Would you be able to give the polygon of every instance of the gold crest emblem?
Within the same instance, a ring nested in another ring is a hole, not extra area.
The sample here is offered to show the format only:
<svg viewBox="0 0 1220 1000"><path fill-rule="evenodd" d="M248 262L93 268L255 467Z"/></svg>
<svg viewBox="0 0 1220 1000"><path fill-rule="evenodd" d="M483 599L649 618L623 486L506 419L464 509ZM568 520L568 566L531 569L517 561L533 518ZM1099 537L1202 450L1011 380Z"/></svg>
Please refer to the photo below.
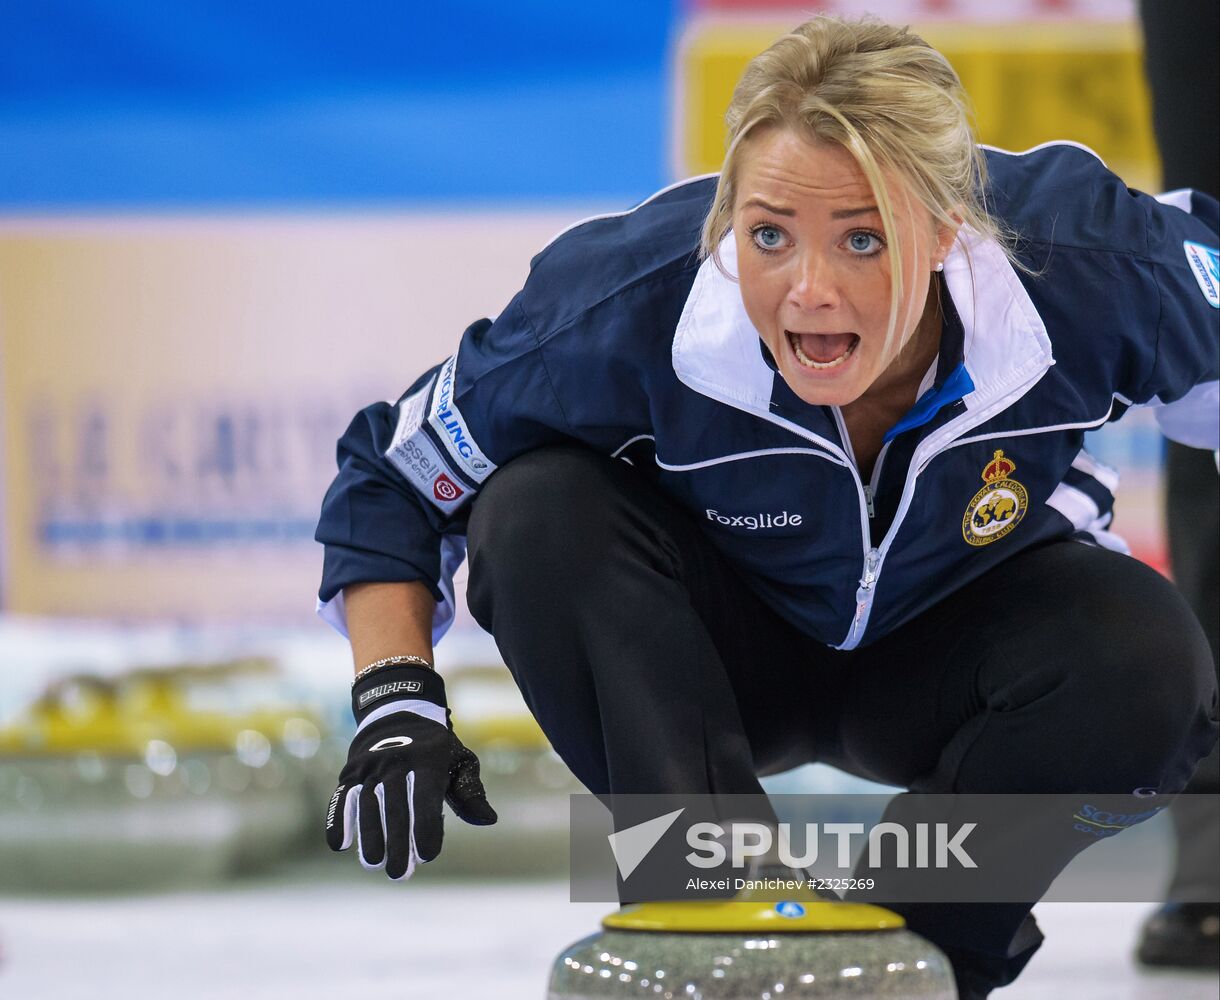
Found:
<svg viewBox="0 0 1220 1000"><path fill-rule="evenodd" d="M971 499L962 521L962 533L966 542L975 547L989 544L1011 533L1024 515L1029 502L1025 488L1011 477L1016 468L1015 462L1004 455L1003 450L996 450L991 461L982 470L981 477L986 485Z"/></svg>

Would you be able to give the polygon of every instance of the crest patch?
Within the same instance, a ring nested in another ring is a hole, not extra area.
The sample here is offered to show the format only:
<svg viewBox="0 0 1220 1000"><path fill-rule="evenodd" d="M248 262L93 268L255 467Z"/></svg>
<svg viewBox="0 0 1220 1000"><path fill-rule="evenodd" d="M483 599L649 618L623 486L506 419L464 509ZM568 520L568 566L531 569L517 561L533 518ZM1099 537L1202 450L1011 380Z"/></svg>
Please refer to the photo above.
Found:
<svg viewBox="0 0 1220 1000"><path fill-rule="evenodd" d="M962 521L962 531L965 541L973 546L987 545L1009 534L1022 519L1028 506L1028 497L1025 488L1012 477L1016 467L1015 462L1004 455L1003 450L996 450L991 461L982 470L981 477L985 484L970 501Z"/></svg>

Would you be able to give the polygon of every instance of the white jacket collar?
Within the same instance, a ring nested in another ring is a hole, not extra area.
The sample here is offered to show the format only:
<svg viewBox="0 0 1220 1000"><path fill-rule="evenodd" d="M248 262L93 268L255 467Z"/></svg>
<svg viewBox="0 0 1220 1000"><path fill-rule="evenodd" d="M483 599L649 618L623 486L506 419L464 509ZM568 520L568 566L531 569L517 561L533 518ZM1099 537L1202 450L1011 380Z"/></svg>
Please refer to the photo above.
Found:
<svg viewBox="0 0 1220 1000"><path fill-rule="evenodd" d="M1030 377L1054 364L1050 341L1043 322L1000 245L964 228L944 264L945 281L964 328L965 365L976 388L963 398L968 410L977 410L997 400L1019 383L1033 384ZM724 275L709 258L700 267L678 323L672 347L673 369L685 385L707 396L770 419L774 372L765 362L759 346L759 336L745 312L738 283ZM736 246L731 232L719 247L722 262L731 275L736 273Z"/></svg>

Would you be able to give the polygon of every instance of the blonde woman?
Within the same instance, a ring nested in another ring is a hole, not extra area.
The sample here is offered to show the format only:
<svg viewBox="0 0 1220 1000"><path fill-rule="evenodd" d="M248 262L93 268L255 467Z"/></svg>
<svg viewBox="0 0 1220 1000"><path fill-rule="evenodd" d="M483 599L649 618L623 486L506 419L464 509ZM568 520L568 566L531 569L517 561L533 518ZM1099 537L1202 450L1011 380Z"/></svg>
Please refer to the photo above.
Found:
<svg viewBox="0 0 1220 1000"><path fill-rule="evenodd" d="M320 613L350 637L359 674L352 695L359 728L326 819L332 848L358 843L362 862L401 879L441 851L441 800L468 822L494 823L473 756L453 733L431 651L453 616L452 574L469 544L469 605L498 647L554 748L591 792L761 793L757 777L816 760L879 781L922 791L1108 793L1143 797L1178 792L1216 739L1216 690L1206 643L1189 610L1166 580L1128 556L1109 528L1114 476L1082 450L1083 435L1137 405L1155 405L1167 434L1192 446L1217 447L1216 202L1179 191L1163 203L1127 189L1089 150L1063 143L1015 154L975 146L960 85L944 58L911 33L876 22L817 18L794 29L748 66L727 114L731 139L722 174L673 185L630 211L577 223L536 256L527 285L496 319L470 325L451 359L417 379L398 402L364 409L340 442L338 475L325 500L317 536L326 548ZM1027 903L894 906L952 959L962 997L981 997L1015 976L1041 942ZM1093 838L1072 831L1062 863Z"/></svg>

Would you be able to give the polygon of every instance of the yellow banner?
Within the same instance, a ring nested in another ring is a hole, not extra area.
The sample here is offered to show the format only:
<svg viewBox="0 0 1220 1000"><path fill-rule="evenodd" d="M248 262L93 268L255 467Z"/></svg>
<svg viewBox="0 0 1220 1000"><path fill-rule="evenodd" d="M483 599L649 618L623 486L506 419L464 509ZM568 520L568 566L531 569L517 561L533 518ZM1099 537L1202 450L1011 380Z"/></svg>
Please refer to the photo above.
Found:
<svg viewBox="0 0 1220 1000"><path fill-rule="evenodd" d="M916 30L951 61L975 107L981 141L1017 152L1050 140L1069 139L1091 147L1130 185L1152 191L1158 187L1160 168L1151 128L1150 107L1143 71L1141 38L1135 25L1118 22L1052 22L978 25L931 24ZM793 25L791 20L746 18L730 20L721 17L692 19L676 51L677 96L672 131L678 176L719 170L725 147L724 116L735 85L747 63Z"/></svg>

